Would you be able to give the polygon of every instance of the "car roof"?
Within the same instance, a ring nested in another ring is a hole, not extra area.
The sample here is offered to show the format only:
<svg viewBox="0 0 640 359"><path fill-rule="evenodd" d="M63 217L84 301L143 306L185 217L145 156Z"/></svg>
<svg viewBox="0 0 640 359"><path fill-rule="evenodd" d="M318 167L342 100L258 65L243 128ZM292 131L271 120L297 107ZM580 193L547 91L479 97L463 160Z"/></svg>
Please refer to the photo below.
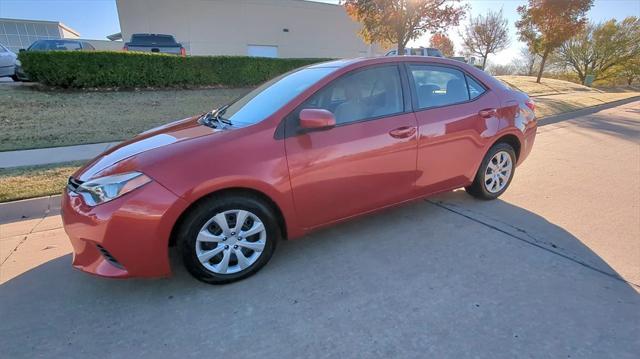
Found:
<svg viewBox="0 0 640 359"><path fill-rule="evenodd" d="M449 66L461 69L472 75L480 80L485 84L493 88L504 88L504 84L483 71L466 63L457 60L439 57L423 56L382 56L378 57L368 57L336 60L315 64L307 68L335 68L339 69L341 73L367 66L380 64L393 63L417 63Z"/></svg>
<svg viewBox="0 0 640 359"><path fill-rule="evenodd" d="M335 68L356 67L378 64L403 62L422 63L430 64L430 63L455 66L457 67L470 68L474 68L474 67L460 61L446 58L423 56L408 56L390 56L370 57L366 57L346 59L342 59L319 63L309 66L309 68L316 68L331 67Z"/></svg>

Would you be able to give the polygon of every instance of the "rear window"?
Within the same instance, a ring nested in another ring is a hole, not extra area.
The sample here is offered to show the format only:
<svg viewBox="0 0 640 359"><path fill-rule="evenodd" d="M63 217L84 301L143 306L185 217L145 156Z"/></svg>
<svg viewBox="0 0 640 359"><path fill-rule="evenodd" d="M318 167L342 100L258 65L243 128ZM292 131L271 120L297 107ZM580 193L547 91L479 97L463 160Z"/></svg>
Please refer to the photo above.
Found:
<svg viewBox="0 0 640 359"><path fill-rule="evenodd" d="M64 40L41 40L33 43L27 50L34 51L68 51L81 50L80 42L76 41Z"/></svg>
<svg viewBox="0 0 640 359"><path fill-rule="evenodd" d="M178 44L177 43L172 35L151 35L133 34L130 42L137 44L144 45L169 46Z"/></svg>

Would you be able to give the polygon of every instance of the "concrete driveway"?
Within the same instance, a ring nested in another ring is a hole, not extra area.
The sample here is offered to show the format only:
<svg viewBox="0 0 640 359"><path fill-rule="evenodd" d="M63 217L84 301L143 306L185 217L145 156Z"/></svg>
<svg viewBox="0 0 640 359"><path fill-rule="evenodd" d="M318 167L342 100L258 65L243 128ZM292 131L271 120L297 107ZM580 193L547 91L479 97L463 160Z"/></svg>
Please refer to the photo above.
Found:
<svg viewBox="0 0 640 359"><path fill-rule="evenodd" d="M640 351L640 121L640 101L615 108L542 126L532 156L518 169L510 190L498 201L479 202L458 191L346 223L296 241L282 243L269 265L254 277L232 285L213 287L192 280L174 259L175 277L163 280L102 280L71 270L69 248L57 216L0 226L3 266L0 271L0 351L3 357L224 357L368 357L591 358L637 358Z"/></svg>

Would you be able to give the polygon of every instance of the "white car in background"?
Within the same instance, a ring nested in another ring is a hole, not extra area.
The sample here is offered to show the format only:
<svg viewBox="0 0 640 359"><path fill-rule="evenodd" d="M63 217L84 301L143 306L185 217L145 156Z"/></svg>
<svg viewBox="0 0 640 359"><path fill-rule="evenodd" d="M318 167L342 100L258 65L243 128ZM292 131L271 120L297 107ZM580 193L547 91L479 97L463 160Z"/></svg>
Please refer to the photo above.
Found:
<svg viewBox="0 0 640 359"><path fill-rule="evenodd" d="M440 57L440 58L444 57L440 50L435 48L408 48L404 50L404 55L425 56ZM391 50L384 56L396 56L399 52L396 50Z"/></svg>
<svg viewBox="0 0 640 359"><path fill-rule="evenodd" d="M16 81L15 70L17 55L11 51L1 44L0 45L0 78L5 77L10 77Z"/></svg>

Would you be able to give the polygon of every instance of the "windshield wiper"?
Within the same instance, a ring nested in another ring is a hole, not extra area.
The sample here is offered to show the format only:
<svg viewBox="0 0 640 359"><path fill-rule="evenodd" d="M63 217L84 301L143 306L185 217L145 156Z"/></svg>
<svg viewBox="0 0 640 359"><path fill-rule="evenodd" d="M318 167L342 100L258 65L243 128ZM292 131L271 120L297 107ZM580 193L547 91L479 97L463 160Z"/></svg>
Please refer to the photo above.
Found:
<svg viewBox="0 0 640 359"><path fill-rule="evenodd" d="M210 111L202 116L201 120L204 124L208 126L217 128L218 126L213 125L212 121L215 121L219 123L223 129L224 125L232 126L234 124L230 120L223 118L222 115L231 104L227 104L215 110Z"/></svg>

